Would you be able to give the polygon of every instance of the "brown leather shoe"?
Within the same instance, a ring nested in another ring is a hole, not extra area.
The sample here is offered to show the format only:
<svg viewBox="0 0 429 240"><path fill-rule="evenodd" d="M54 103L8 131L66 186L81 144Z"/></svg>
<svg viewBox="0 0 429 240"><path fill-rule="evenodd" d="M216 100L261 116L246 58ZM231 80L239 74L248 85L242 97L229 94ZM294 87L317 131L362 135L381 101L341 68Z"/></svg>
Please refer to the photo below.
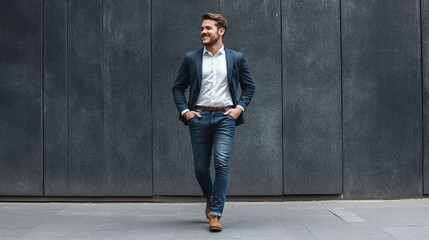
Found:
<svg viewBox="0 0 429 240"><path fill-rule="evenodd" d="M220 219L219 216L211 215L210 214L209 221L209 228L211 232L218 232L222 231L222 226L219 220Z"/></svg>
<svg viewBox="0 0 429 240"><path fill-rule="evenodd" d="M212 201L211 197L210 199L207 199L206 202L206 206L205 210L206 218L209 219L211 211L210 209Z"/></svg>

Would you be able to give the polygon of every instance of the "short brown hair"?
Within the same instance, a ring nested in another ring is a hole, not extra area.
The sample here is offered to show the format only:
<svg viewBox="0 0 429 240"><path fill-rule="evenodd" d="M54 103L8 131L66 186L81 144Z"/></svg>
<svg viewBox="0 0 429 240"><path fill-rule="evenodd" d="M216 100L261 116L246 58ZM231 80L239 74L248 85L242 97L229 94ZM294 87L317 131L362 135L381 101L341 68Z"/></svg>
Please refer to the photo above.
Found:
<svg viewBox="0 0 429 240"><path fill-rule="evenodd" d="M202 15L202 20L212 20L216 21L216 24L214 24L218 27L224 28L226 32L227 28L227 24L228 25L226 20L222 15L213 13L206 13Z"/></svg>

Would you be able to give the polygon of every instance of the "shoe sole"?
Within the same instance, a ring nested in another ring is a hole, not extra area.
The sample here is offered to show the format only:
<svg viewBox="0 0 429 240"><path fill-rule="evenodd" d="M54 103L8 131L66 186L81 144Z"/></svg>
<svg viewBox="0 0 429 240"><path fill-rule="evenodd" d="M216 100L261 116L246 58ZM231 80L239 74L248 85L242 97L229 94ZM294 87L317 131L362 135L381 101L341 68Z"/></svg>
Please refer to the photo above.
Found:
<svg viewBox="0 0 429 240"><path fill-rule="evenodd" d="M211 232L218 232L222 231L222 228L212 227L210 229Z"/></svg>

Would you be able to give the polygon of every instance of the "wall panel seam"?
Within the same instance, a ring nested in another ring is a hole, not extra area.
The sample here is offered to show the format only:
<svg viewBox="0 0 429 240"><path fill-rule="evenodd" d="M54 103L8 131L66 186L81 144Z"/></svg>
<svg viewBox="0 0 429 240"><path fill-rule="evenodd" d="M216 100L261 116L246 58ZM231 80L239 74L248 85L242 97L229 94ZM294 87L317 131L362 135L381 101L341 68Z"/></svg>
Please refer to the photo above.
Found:
<svg viewBox="0 0 429 240"><path fill-rule="evenodd" d="M426 186L425 185L425 153L424 122L425 118L424 117L424 102L425 104L424 97L424 65L423 44L423 22L422 1L424 0L419 0L419 18L420 24L419 28L420 32L420 67L421 77L420 75L421 85L421 127L422 125L421 132L421 147L422 169L421 167L422 180L421 178L422 184L421 188L422 192L422 195L424 195Z"/></svg>
<svg viewBox="0 0 429 240"><path fill-rule="evenodd" d="M342 0L339 0L339 27L340 49L340 83L341 111L341 176L342 174L341 183L341 196L343 199L344 189L344 108L343 103L344 105L343 96L343 45L342 39L343 40L342 30L343 26L342 21L343 16L342 15Z"/></svg>
<svg viewBox="0 0 429 240"><path fill-rule="evenodd" d="M280 26L280 50L281 48L280 55L280 64L281 68L280 75L281 99L281 116L282 120L281 129L281 157L282 155L281 164L282 174L281 189L281 193L283 197L283 201L285 200L284 195L285 197L285 190L284 192L285 186L284 163L285 159L284 154L284 123L283 125L284 119L284 100L283 102L284 94L284 88L283 84L284 84L283 62L284 55L283 46L283 5L281 0L279 0L279 4Z"/></svg>
<svg viewBox="0 0 429 240"><path fill-rule="evenodd" d="M44 16L45 12L44 10L45 4L45 0L42 0L41 9L41 49L40 53L41 53L40 59L41 63L41 71L40 75L41 87L40 85L41 103L40 113L41 121L41 146L40 144L41 150L41 168L42 166L41 172L42 190L41 195L44 196L45 194L45 180L44 182L45 177L44 170L45 172L44 150L44 145L45 147L44 140Z"/></svg>
<svg viewBox="0 0 429 240"><path fill-rule="evenodd" d="M106 131L106 125L105 123L106 119L105 108L106 110L105 87L105 82L104 59L104 28L103 30L104 24L104 0L101 0L101 9L100 14L101 18L100 25L100 41L101 45L100 62L100 66L101 90L103 102L102 107L102 130L103 128L102 137L102 148L103 146L102 155L102 160L105 165L103 166L106 167L106 158L107 160L106 153L106 143L105 139ZM107 174L106 178L107 180L107 184L109 184L109 177ZM106 193L105 189L101 190Z"/></svg>
<svg viewBox="0 0 429 240"><path fill-rule="evenodd" d="M151 192L150 196L154 196L154 139L153 135L154 137L153 131L154 133L153 112L153 2L154 1L150 0L149 4L150 12L150 25L149 23L150 29L150 96L151 94L150 101L150 110L151 116L150 114L151 120L150 119L151 125L151 137L150 135L151 143L151 159L152 163L151 170L152 168L151 187Z"/></svg>
<svg viewBox="0 0 429 240"><path fill-rule="evenodd" d="M66 52L66 70L65 68L66 73L66 77L65 82L66 80L66 87L65 85L66 91L66 108L67 114L66 112L67 118L66 117L67 138L67 160L68 164L67 169L67 195L70 195L70 137L69 116L69 101L68 80L68 56L69 48L68 44L69 36L69 13L68 15L69 9L69 0L66 0Z"/></svg>

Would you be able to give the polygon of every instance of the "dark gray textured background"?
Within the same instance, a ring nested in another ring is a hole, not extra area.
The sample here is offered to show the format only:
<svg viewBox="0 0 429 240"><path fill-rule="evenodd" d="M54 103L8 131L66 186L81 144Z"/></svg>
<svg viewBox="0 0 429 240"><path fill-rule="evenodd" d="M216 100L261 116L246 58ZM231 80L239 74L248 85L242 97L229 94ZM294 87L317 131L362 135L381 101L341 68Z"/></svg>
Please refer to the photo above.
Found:
<svg viewBox="0 0 429 240"><path fill-rule="evenodd" d="M267 0L211 0L207 1L191 0L137 0L115 1L53 0L23 1L1 0L0 8L0 196L185 196L201 194L193 173L193 163L188 129L179 120L170 90L184 54L201 46L199 42L200 15L207 11L223 13L230 24L224 42L227 47L245 53L256 84L256 94L246 113L246 124L238 128L231 168L232 177L229 194L242 196L339 195L349 199L363 199L417 197L429 194L429 154L428 150L429 88L429 0L387 0L373 1L351 0Z"/></svg>
<svg viewBox="0 0 429 240"><path fill-rule="evenodd" d="M423 140L424 157L423 170L424 174L423 179L423 187L424 194L429 194L429 123L428 125L429 119L429 0L422 0L421 5L421 14L422 23L421 27L422 31L422 56L423 88L423 136L424 142Z"/></svg>
<svg viewBox="0 0 429 240"><path fill-rule="evenodd" d="M41 26L43 6L41 1L33 1L29 2L23 1L0 1L0 18L1 25L0 32L0 143L0 194L15 195L39 195L43 194L42 119L42 79L41 74L42 26Z"/></svg>
<svg viewBox="0 0 429 240"><path fill-rule="evenodd" d="M338 1L288 1L283 3L283 120L284 194L340 194L342 190L341 133L341 61L340 28L340 6Z"/></svg>
<svg viewBox="0 0 429 240"><path fill-rule="evenodd" d="M420 13L419 2L406 0L398 1L385 0L381 1L358 1L342 1L342 33L343 133L344 195L348 198L367 198L375 196L388 196L393 198L417 196L422 194L422 121L421 72Z"/></svg>

